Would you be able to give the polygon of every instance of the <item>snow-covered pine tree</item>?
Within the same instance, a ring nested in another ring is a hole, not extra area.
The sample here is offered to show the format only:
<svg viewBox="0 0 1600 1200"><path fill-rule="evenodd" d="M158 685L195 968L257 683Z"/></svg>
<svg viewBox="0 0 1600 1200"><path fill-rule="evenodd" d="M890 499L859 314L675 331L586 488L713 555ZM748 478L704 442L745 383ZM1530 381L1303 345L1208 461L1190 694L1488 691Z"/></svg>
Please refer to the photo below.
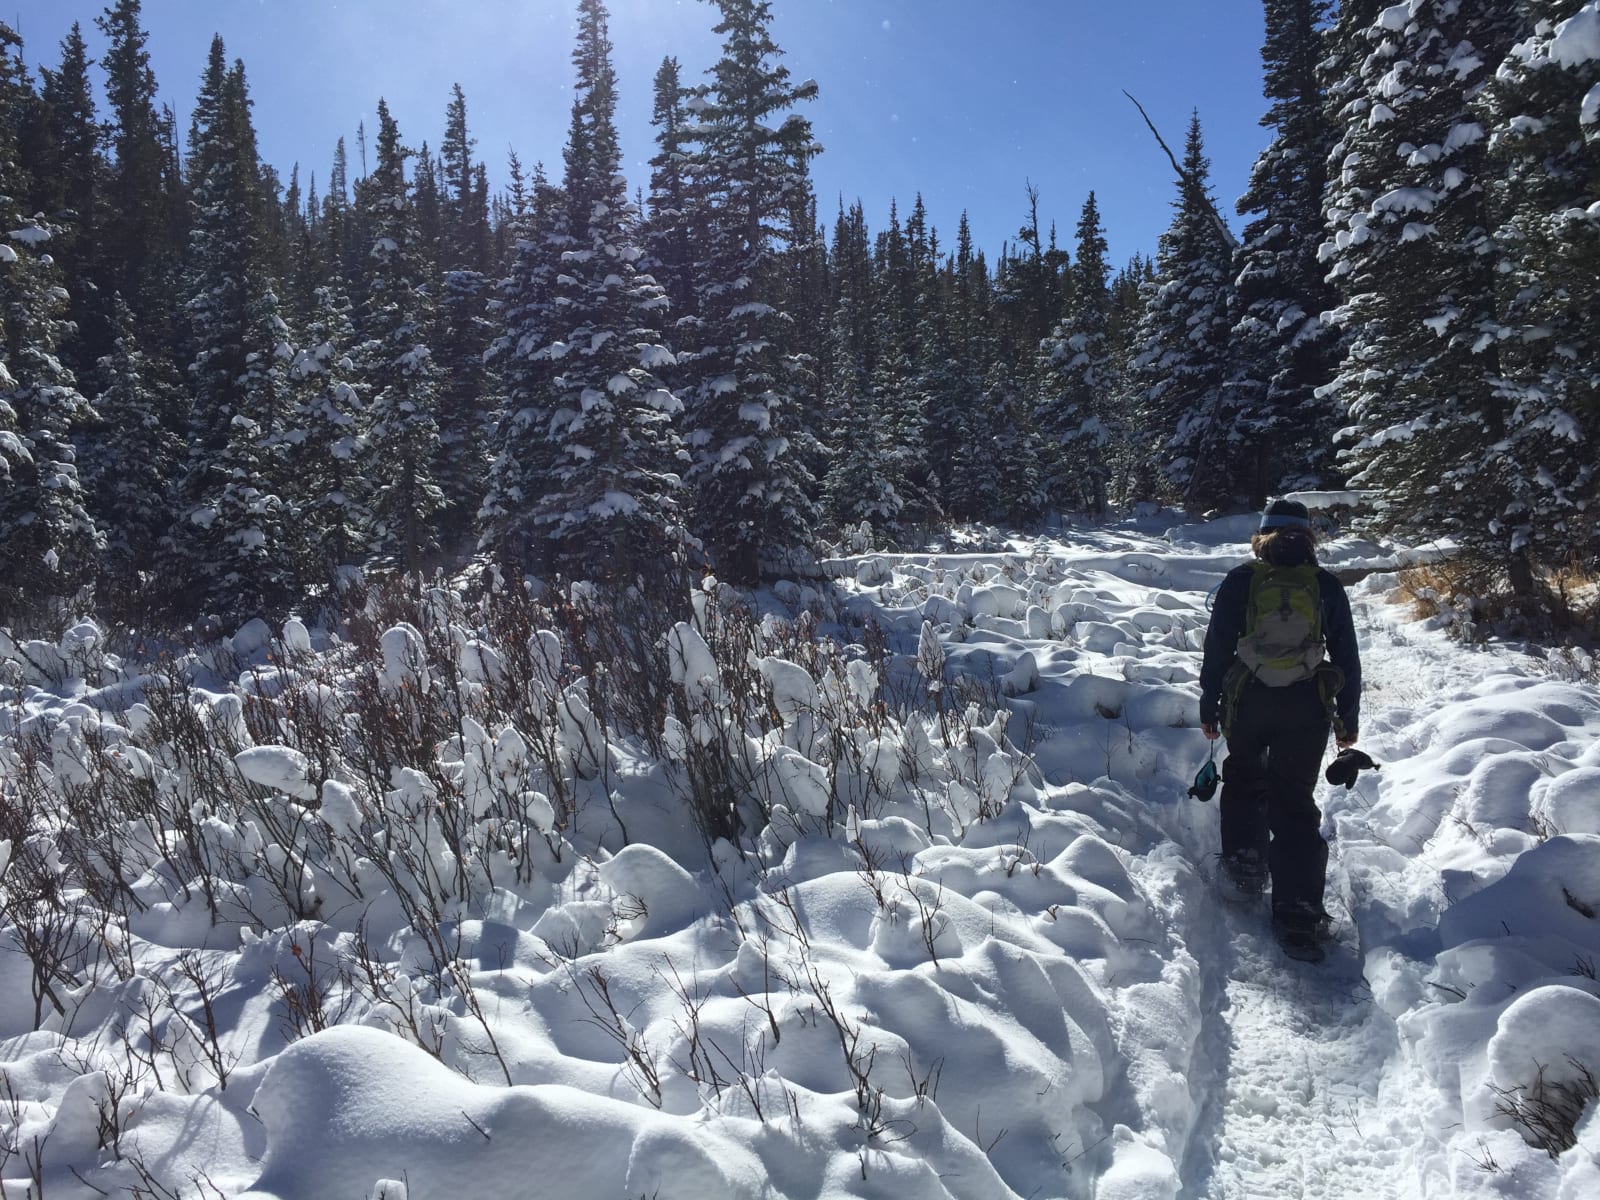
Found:
<svg viewBox="0 0 1600 1200"><path fill-rule="evenodd" d="M565 199L560 189L548 184L542 164L535 164L527 213L517 223L511 271L499 287L499 311L502 330L490 350L504 383L504 399L493 436L494 456L490 463L485 499L479 511L480 547L508 566L520 569L534 566L542 557L543 543L527 518L532 505L545 488L554 463L547 403L556 365L544 351L555 334L555 286L561 253L570 246Z"/></svg>
<svg viewBox="0 0 1600 1200"><path fill-rule="evenodd" d="M925 235L925 216L919 197L911 220L903 230L892 200L888 227L878 240L874 261L877 301L875 305L875 361L869 381L878 415L879 436L883 441L881 470L887 487L899 501L900 513L888 530L894 541L902 541L911 533L910 526L928 524L936 507L925 481L925 451L926 411L916 377L918 271L925 270L926 244L913 245Z"/></svg>
<svg viewBox="0 0 1600 1200"><path fill-rule="evenodd" d="M441 150L442 224L439 259L442 270L434 354L440 370L439 451L433 470L446 504L437 517L441 543L450 548L463 547L472 535L486 485L489 412L484 397L489 384L483 358L494 331L487 314L490 233L486 196L480 188L481 172L471 157L476 141L469 135L464 94L458 83L446 112L446 131Z"/></svg>
<svg viewBox="0 0 1600 1200"><path fill-rule="evenodd" d="M439 180L440 168L425 140L418 151L407 156L415 159L410 188L410 196L415 232L414 255L427 276L430 288L439 268L444 216Z"/></svg>
<svg viewBox="0 0 1600 1200"><path fill-rule="evenodd" d="M231 419L240 409L239 384L245 370L247 328L252 317L252 302L260 287L262 225L265 215L254 136L241 67L230 71L221 37L213 37L189 135L190 244L187 259L187 310L191 347L188 370L201 442L213 450L226 440Z"/></svg>
<svg viewBox="0 0 1600 1200"><path fill-rule="evenodd" d="M809 491L812 482L795 445L803 427L792 371L790 324L781 306L784 261L781 246L793 234L792 213L809 191L806 164L818 150L808 120L791 109L817 91L814 82L793 83L770 33L770 0L714 0L722 17L715 29L724 42L704 96L695 101L699 117L693 177L705 230L696 261L697 312L702 323L693 351L685 356L687 423L697 532L714 556L718 572L734 579L754 579L764 558L809 545L815 521Z"/></svg>
<svg viewBox="0 0 1600 1200"><path fill-rule="evenodd" d="M1272 141L1255 161L1248 189L1236 205L1240 215L1251 215L1235 259L1234 320L1226 401L1220 414L1228 426L1213 428L1208 436L1206 470L1217 479L1214 494L1232 494L1259 508L1270 494L1321 482L1332 459L1332 440L1338 424L1335 406L1314 393L1332 378L1339 352L1338 331L1321 317L1337 300L1316 258L1323 239L1322 206L1329 154L1335 139L1317 69L1325 54L1321 33L1330 7L1328 0L1265 0L1264 91L1270 105L1260 124L1272 131Z"/></svg>
<svg viewBox="0 0 1600 1200"><path fill-rule="evenodd" d="M673 363L659 331L669 301L658 283L640 270L639 217L627 194L615 124L616 88L604 0L580 0L574 63L576 77L564 181L568 234L553 243L560 255L551 316L540 355L555 366L541 406L547 414L548 476L528 515L543 544L542 562L570 577L629 581L658 573L681 540L679 446L672 421L682 407L655 372Z"/></svg>
<svg viewBox="0 0 1600 1200"><path fill-rule="evenodd" d="M357 187L358 217L371 238L365 297L358 324L360 344L355 357L359 378L369 391L371 451L367 473L369 492L365 498L374 518L370 547L378 563L420 578L426 553L434 549L432 518L445 501L431 471L438 452L438 372L425 338L434 313L427 289L427 268L416 246L418 236L404 164L410 153L401 144L398 127L385 101L379 99L375 168Z"/></svg>
<svg viewBox="0 0 1600 1200"><path fill-rule="evenodd" d="M930 460L927 358L924 324L928 312L942 307L943 295L937 231L930 226L923 198L918 192L906 224L905 302L895 316L902 349L899 363L889 362L885 366L896 373L895 385L904 397L896 406L913 424L897 440L905 478L906 524L932 526L941 522L942 512L938 497L938 486Z"/></svg>
<svg viewBox="0 0 1600 1200"><path fill-rule="evenodd" d="M995 286L997 317L1010 351L1030 359L1060 320L1071 278L1068 268L1069 255L1058 247L1053 224L1047 232L1040 225L1038 189L1030 183L1025 187L1029 210L1013 244L1009 245L1001 260Z"/></svg>
<svg viewBox="0 0 1600 1200"><path fill-rule="evenodd" d="M1040 520L1044 502L1040 478L1040 447L1033 428L1024 374L1008 356L1000 356L991 364L978 407L974 456L969 467L988 499L981 514L987 518L1014 524L1029 524Z"/></svg>
<svg viewBox="0 0 1600 1200"><path fill-rule="evenodd" d="M956 253L945 270L939 303L924 303L918 333L921 367L919 386L927 416L928 458L938 484L941 506L952 515L966 520L988 515L993 499L993 482L985 456L988 425L984 420L981 400L989 367L997 355L990 334L987 268L981 253L974 250L967 213L963 211L958 228Z"/></svg>
<svg viewBox="0 0 1600 1200"><path fill-rule="evenodd" d="M323 198L318 244L321 251L322 272L312 277L316 286L331 284L344 287L353 304L359 304L364 293L369 245L362 245L360 221L352 203L348 173L348 159L345 141L342 137L336 141L326 193Z"/></svg>
<svg viewBox="0 0 1600 1200"><path fill-rule="evenodd" d="M100 564L107 597L138 596L153 581L158 548L176 519L170 504L172 484L184 457L184 441L177 428L183 406L174 381L144 351L137 337L135 317L119 296L112 305L112 349L97 365L98 388L93 400L94 417L87 426L83 459L84 482L92 497L91 509L108 542Z"/></svg>
<svg viewBox="0 0 1600 1200"><path fill-rule="evenodd" d="M62 232L52 252L68 276L73 296L69 312L78 334L64 350L78 374L93 365L98 351L108 345L106 299L86 284L95 277L95 264L106 252L100 245L99 224L103 218L101 192L106 166L101 151L104 133L96 113L87 49L79 23L74 23L62 43L60 64L55 70L41 69L45 160L33 169L37 207L62 226Z"/></svg>
<svg viewBox="0 0 1600 1200"><path fill-rule="evenodd" d="M20 55L21 40L0 21L0 449L0 596L0 617L9 618L70 598L92 578L100 538L87 512L68 431L88 409L72 375L56 354L65 331L65 295L45 247L55 231L25 214L5 189L28 182L17 155L19 124L36 100Z"/></svg>
<svg viewBox="0 0 1600 1200"><path fill-rule="evenodd" d="M1135 455L1143 461L1136 468L1137 499L1182 500L1199 510L1234 500L1232 484L1222 462L1235 448L1223 445L1212 451L1205 450L1214 429L1226 430L1231 423L1223 408L1222 386L1226 373L1228 347L1231 247L1217 224L1216 207L1209 190L1209 160L1205 157L1199 117L1195 113L1190 122L1173 222L1160 238L1156 262L1156 283L1142 316L1136 340L1137 351L1127 377L1128 398L1137 426Z"/></svg>
<svg viewBox="0 0 1600 1200"><path fill-rule="evenodd" d="M213 37L189 135L190 251L186 262L189 377L192 406L190 451L177 491L178 523L175 527L169 567L195 582L186 598L232 618L273 611L289 597L294 547L287 541L286 478L276 441L287 408L282 383L288 337L264 263L263 237L268 214L242 62L229 66L221 37Z"/></svg>
<svg viewBox="0 0 1600 1200"><path fill-rule="evenodd" d="M1108 502L1108 449L1116 427L1111 403L1115 382L1109 335L1111 311L1110 271L1106 238L1095 195L1091 190L1083 206L1076 231L1076 257L1069 269L1071 280L1064 317L1041 346L1042 360L1038 374L1035 420L1041 448L1041 486L1049 506L1103 514Z"/></svg>
<svg viewBox="0 0 1600 1200"><path fill-rule="evenodd" d="M369 444L363 429L364 408L350 353L355 340L351 304L339 289L330 285L317 290L316 306L288 372L295 404L287 440L299 483L297 504L302 558L296 570L303 587L317 591L335 585L340 568L366 562L371 515L363 503L363 467Z"/></svg>
<svg viewBox="0 0 1600 1200"><path fill-rule="evenodd" d="M148 36L141 23L141 0L113 0L95 23L110 43L100 62L105 72L110 114L111 168L105 182L105 202L101 246L104 251L95 283L101 296L122 295L136 314L148 352L150 331L161 330L173 305L171 276L176 269L182 237L181 195L175 191L170 148L171 123L156 106L157 86L146 44Z"/></svg>
<svg viewBox="0 0 1600 1200"><path fill-rule="evenodd" d="M1510 335L1501 345L1502 391L1509 405L1504 436L1491 465L1507 498L1501 517L1511 550L1525 554L1536 572L1546 576L1571 564L1600 562L1600 351L1600 203L1600 5L1593 0L1529 0L1527 36L1514 45L1479 102L1489 136L1492 202L1500 223L1494 234L1501 253L1502 318Z"/></svg>
<svg viewBox="0 0 1600 1200"><path fill-rule="evenodd" d="M1352 469L1351 484L1377 491L1377 527L1412 537L1453 536L1470 556L1506 569L1516 592L1529 591L1533 579L1525 551L1511 533L1521 519L1509 506L1497 465L1514 405L1500 387L1499 347L1506 332L1499 317L1487 137L1474 105L1516 36L1517 6L1442 0L1383 8L1372 25L1356 34L1367 46L1356 85L1339 88L1349 95L1327 200L1329 239L1322 252L1344 300L1334 318L1347 335L1344 356L1332 390L1349 415L1341 458Z"/></svg>
<svg viewBox="0 0 1600 1200"><path fill-rule="evenodd" d="M691 122L686 106L691 93L682 83L679 60L667 56L655 75L652 116L657 150L650 160L651 174L644 237L647 254L642 264L666 291L679 322L694 314L693 259L694 233L689 223L696 209L690 201L690 182L686 167L690 150L688 131Z"/></svg>
<svg viewBox="0 0 1600 1200"><path fill-rule="evenodd" d="M828 521L836 530L867 524L881 536L896 520L903 503L894 486L888 432L876 389L879 348L879 297L863 208L858 200L847 212L842 206L835 223L831 255L832 333L828 356L826 402L829 424L827 433L831 451L822 491Z"/></svg>

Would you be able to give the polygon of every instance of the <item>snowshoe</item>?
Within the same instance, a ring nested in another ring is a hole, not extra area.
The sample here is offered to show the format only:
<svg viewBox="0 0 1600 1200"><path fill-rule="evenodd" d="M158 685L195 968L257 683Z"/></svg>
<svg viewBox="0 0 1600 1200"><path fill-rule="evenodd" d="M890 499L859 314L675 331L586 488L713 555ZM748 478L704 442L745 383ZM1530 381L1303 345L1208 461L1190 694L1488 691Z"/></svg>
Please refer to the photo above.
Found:
<svg viewBox="0 0 1600 1200"><path fill-rule="evenodd" d="M1225 855L1220 858L1219 888L1224 898L1235 903L1245 904L1252 903L1260 898L1268 886L1269 876L1265 865L1257 855L1247 853L1238 855Z"/></svg>
<svg viewBox="0 0 1600 1200"><path fill-rule="evenodd" d="M1304 962L1319 963L1325 958L1325 943L1329 937L1330 923L1326 913L1273 913L1273 928L1280 946L1288 957Z"/></svg>

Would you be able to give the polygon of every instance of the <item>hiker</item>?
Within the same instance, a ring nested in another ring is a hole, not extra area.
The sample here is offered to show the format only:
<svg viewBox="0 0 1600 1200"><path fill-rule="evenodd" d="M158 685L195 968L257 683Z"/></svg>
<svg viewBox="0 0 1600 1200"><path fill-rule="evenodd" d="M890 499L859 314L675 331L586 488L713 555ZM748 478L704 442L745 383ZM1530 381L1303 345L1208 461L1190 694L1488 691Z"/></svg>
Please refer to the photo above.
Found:
<svg viewBox="0 0 1600 1200"><path fill-rule="evenodd" d="M1336 577L1316 564L1316 540L1305 505L1282 498L1267 506L1251 544L1255 559L1230 571L1218 589L1204 645L1200 707L1202 729L1208 740L1227 739L1220 800L1222 868L1227 881L1240 896L1258 895L1271 882L1273 923L1286 952L1318 959L1328 917L1323 906L1328 852L1313 791L1331 728L1342 751L1357 739L1361 680L1358 646L1347 594Z"/></svg>

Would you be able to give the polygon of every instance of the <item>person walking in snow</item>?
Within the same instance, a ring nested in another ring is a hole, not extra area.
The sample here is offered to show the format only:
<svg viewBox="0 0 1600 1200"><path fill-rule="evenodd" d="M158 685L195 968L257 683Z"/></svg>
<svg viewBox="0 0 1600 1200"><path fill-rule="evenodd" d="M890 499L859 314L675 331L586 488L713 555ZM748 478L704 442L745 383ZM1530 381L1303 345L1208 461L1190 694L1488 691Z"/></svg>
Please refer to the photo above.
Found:
<svg viewBox="0 0 1600 1200"><path fill-rule="evenodd" d="M1317 565L1315 536L1304 504L1282 498L1267 506L1251 544L1255 560L1230 571L1219 588L1205 639L1199 716L1206 739L1227 739L1220 800L1222 869L1230 885L1241 895L1259 894L1271 882L1273 924L1287 953L1317 959L1328 916L1323 906L1328 852L1313 791L1331 728L1341 750L1354 745L1358 730L1361 681L1359 653L1348 597L1338 578Z"/></svg>

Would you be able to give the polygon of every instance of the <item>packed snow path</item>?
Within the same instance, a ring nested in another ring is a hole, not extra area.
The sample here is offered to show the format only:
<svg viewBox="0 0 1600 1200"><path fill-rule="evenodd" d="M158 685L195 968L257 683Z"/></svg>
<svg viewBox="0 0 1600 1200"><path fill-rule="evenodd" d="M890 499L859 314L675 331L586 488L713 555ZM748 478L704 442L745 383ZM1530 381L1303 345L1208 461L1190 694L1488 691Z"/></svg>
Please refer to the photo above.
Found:
<svg viewBox="0 0 1600 1200"><path fill-rule="evenodd" d="M1194 896L1188 945L1205 969L1203 1009L1207 1012L1192 1084L1203 1100L1196 1134L1185 1163L1183 1195L1198 1200L1281 1200L1286 1197L1374 1198L1414 1194L1411 1171L1421 1130L1416 1109L1419 1082L1403 1054L1394 1020L1375 1003L1366 978L1347 872L1335 837L1330 852L1327 901L1335 939L1324 963L1313 965L1287 960L1270 934L1267 899L1248 905L1220 901L1214 885ZM1404 661L1413 683L1415 659L1395 656L1394 635L1370 601L1355 605L1370 698L1365 713L1375 728L1385 723L1386 698L1399 682L1391 664ZM1204 840L1186 836L1204 883L1215 885ZM1336 793L1323 792L1334 813L1351 806Z"/></svg>

